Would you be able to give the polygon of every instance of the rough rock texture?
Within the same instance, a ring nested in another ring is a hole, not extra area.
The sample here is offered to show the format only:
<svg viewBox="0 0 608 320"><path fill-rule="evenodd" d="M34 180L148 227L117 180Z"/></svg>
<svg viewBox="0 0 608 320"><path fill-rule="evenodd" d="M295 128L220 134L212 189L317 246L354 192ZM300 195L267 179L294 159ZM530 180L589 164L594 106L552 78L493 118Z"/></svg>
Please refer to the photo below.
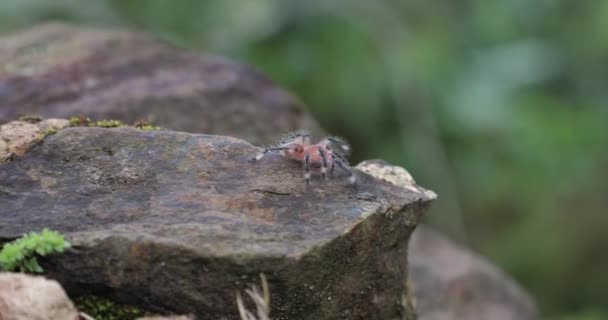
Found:
<svg viewBox="0 0 608 320"><path fill-rule="evenodd" d="M358 182L354 187L340 174L324 182L314 178L310 187L305 187L300 164L274 154L254 164L251 159L260 149L235 138L164 131L145 132L130 128L111 129L81 127L63 129L32 148L23 156L0 166L0 240L15 238L24 232L48 227L66 233L74 247L68 253L51 257L43 266L73 294L92 293L161 312L194 313L201 319L217 319L227 315L236 319L234 289L257 281L260 271L267 275L272 295L274 319L400 319L413 313L406 289L408 239L423 212L435 195L419 187L407 190L358 171Z"/></svg>
<svg viewBox="0 0 608 320"><path fill-rule="evenodd" d="M79 320L79 314L61 286L55 281L36 276L32 276L19 273L0 273L0 319L5 320Z"/></svg>
<svg viewBox="0 0 608 320"><path fill-rule="evenodd" d="M180 50L142 34L117 30L103 30L57 24L47 24L0 38L0 123L11 121L24 114L66 118L83 115L96 119L117 119L129 123L145 119L167 128L175 130L237 136L257 144L267 143L280 132L298 128L317 129L315 122L303 110L301 103L288 93L274 85L268 78L249 68L221 58Z"/></svg>
<svg viewBox="0 0 608 320"><path fill-rule="evenodd" d="M504 320L531 320L540 318L532 300L514 281L480 257L462 247L455 244L437 232L423 226L419 226L410 241L409 260L410 279L416 300L415 304L419 320L474 320L481 319ZM403 167L389 166L381 159L360 163L357 168L380 179L413 191L418 189L412 176Z"/></svg>
<svg viewBox="0 0 608 320"><path fill-rule="evenodd" d="M0 162L4 161L13 156L18 156L22 155L34 144L44 137L44 135L66 127L69 125L69 121L62 119L47 119L45 120L32 123L24 121L13 121L0 126Z"/></svg>
<svg viewBox="0 0 608 320"><path fill-rule="evenodd" d="M417 299L416 307L420 320L474 320L481 319L504 320L530 320L540 318L533 302L527 295L513 280L479 257L465 249L456 245L436 232L420 225L411 240L410 249L409 269L414 292Z"/></svg>

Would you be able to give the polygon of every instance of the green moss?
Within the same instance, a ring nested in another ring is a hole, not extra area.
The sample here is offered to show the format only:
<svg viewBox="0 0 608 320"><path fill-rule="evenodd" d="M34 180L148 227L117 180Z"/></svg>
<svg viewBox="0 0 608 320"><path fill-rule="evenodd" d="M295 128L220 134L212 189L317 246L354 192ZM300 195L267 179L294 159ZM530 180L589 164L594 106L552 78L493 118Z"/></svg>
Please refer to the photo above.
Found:
<svg viewBox="0 0 608 320"><path fill-rule="evenodd" d="M115 303L107 299L92 295L78 297L73 300L78 310L87 314L97 320L126 320L135 319L144 315L144 312L138 308L132 306Z"/></svg>
<svg viewBox="0 0 608 320"><path fill-rule="evenodd" d="M95 123L95 126L100 127L106 128L110 128L119 127L124 125L121 121L117 120L100 120Z"/></svg>
<svg viewBox="0 0 608 320"><path fill-rule="evenodd" d="M41 134L45 137L52 135L58 132L59 130L59 129L55 127L52 127L47 129Z"/></svg>
<svg viewBox="0 0 608 320"><path fill-rule="evenodd" d="M55 253L60 253L67 249L71 246L69 242L64 239L64 236L56 231L52 231L45 228L42 232L31 232L14 241L4 244L0 253L0 269L7 271L14 271L38 273L44 272L42 268L38 263L37 256L44 256Z"/></svg>
<svg viewBox="0 0 608 320"><path fill-rule="evenodd" d="M78 126L87 126L91 124L91 122L90 118L83 116L78 116L80 117L74 116L69 119L70 125L71 126L73 127Z"/></svg>
<svg viewBox="0 0 608 320"><path fill-rule="evenodd" d="M157 126L155 126L150 122L146 120L140 120L142 121L138 121L134 124L135 128L145 131L152 131L161 130L161 127Z"/></svg>
<svg viewBox="0 0 608 320"><path fill-rule="evenodd" d="M58 129L54 127L50 127L52 128L47 129L37 136L36 140L39 142L43 140L48 136L54 134L58 132Z"/></svg>
<svg viewBox="0 0 608 320"><path fill-rule="evenodd" d="M141 126L136 128L145 131L154 131L161 130L161 127L157 126L147 125L145 126Z"/></svg>

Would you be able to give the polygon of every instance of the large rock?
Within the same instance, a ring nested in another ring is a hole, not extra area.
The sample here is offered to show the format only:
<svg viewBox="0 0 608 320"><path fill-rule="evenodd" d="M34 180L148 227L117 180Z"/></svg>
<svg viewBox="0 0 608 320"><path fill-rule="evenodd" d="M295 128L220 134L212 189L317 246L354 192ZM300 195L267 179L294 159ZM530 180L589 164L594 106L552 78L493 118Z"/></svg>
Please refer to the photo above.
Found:
<svg viewBox="0 0 608 320"><path fill-rule="evenodd" d="M274 85L269 79L248 67L217 57L177 49L143 34L116 30L104 30L57 24L47 24L0 38L0 123L14 120L17 116L25 114L67 118L83 115L96 119L117 119L129 123L145 119L174 130L237 136L258 144L270 142L279 132L300 128L318 129L315 123L303 109L302 104L290 94Z"/></svg>
<svg viewBox="0 0 608 320"><path fill-rule="evenodd" d="M481 319L504 320L532 320L540 318L532 300L513 280L477 255L454 243L435 231L423 226L419 226L410 242L410 250L409 269L414 293L417 302L416 307L420 320L474 320Z"/></svg>
<svg viewBox="0 0 608 320"><path fill-rule="evenodd" d="M44 25L0 39L0 122L14 119L17 114L36 113L48 116L67 116L87 114L95 118L117 118L129 122L141 119L149 119L169 128L194 132L218 133L244 138L256 144L267 143L287 129L300 127L319 132L318 126L290 95L270 83L262 76L242 66L217 58L177 50L143 35L121 31L84 29L70 26L52 24ZM471 319L487 318L486 310L507 310L503 314L515 315L513 319L527 319L536 312L525 293L509 278L497 271L481 258L450 242L439 233L422 231L425 235L411 239L413 250L409 256L413 266L411 278L415 288L421 319L458 319L466 314ZM381 164L369 163L360 169L407 188L414 184L413 180L399 168ZM464 278L469 283L492 285L468 285L464 291L445 289L453 287L455 282L463 283L451 267L450 259L456 262L470 261ZM0 150L9 155L6 143L0 138ZM501 309L495 308L496 297L503 297ZM476 299L466 299L459 295L460 291ZM7 190L0 183L0 195ZM441 250L433 249L430 244L436 244ZM426 249L419 249L427 242Z"/></svg>
<svg viewBox="0 0 608 320"><path fill-rule="evenodd" d="M61 286L55 281L46 279L42 277L32 276L19 273L0 273L0 319L5 320L79 320L79 314Z"/></svg>
<svg viewBox="0 0 608 320"><path fill-rule="evenodd" d="M260 149L235 138L164 131L145 132L130 128L111 129L80 127L63 129L32 148L26 154L0 166L0 239L9 240L29 231L46 227L66 233L74 248L65 254L50 257L44 265L50 276L59 280L71 294L92 293L159 312L194 313L201 319L237 318L234 296L235 288L257 281L260 271L267 275L272 295L274 319L402 319L413 314L407 288L407 255L408 239L423 212L435 195L417 186L399 187L357 170L358 182L353 186L340 174L326 181L314 178L310 187L305 185L300 164L275 155L254 164L250 159Z"/></svg>

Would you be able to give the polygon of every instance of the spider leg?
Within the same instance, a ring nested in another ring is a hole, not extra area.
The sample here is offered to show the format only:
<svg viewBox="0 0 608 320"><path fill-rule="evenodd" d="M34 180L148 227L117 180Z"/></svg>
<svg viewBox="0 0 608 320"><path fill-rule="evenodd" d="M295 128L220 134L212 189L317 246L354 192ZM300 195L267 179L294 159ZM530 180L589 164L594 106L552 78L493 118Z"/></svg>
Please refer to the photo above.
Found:
<svg viewBox="0 0 608 320"><path fill-rule="evenodd" d="M356 180L356 178L352 171L350 166L346 160L339 155L338 154L334 154L334 162L349 175L349 183L354 184Z"/></svg>
<svg viewBox="0 0 608 320"><path fill-rule="evenodd" d="M277 152L289 149L288 147L267 147L260 153L255 156L255 160L260 160L266 153L273 152Z"/></svg>
<svg viewBox="0 0 608 320"><path fill-rule="evenodd" d="M322 178L326 180L327 163L326 155L324 149L321 147L317 147L318 151L322 159L321 168Z"/></svg>
<svg viewBox="0 0 608 320"><path fill-rule="evenodd" d="M292 143L298 143L306 145L310 145L310 135L311 135L310 131L306 130L300 130L296 131L290 132L286 134L281 138L279 143L280 145Z"/></svg>
<svg viewBox="0 0 608 320"><path fill-rule="evenodd" d="M310 156L311 155L307 154L304 159L304 167L305 175L304 173L306 184L308 186L310 182Z"/></svg>

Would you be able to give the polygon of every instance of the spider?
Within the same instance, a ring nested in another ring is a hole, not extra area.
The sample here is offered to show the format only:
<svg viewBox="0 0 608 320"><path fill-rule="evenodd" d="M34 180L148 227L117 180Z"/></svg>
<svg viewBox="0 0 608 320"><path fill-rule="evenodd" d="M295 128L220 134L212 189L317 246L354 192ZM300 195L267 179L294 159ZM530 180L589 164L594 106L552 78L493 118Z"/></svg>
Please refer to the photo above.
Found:
<svg viewBox="0 0 608 320"><path fill-rule="evenodd" d="M321 173L323 179L327 179L327 169L332 173L336 165L348 174L350 184L355 183L356 179L346 158L350 151L350 146L341 138L330 136L326 137L315 144L311 144L310 132L306 130L301 130L288 133L281 138L278 143L265 148L262 152L256 155L255 160L260 160L266 154L270 152L276 152L287 158L302 162L304 167L304 176L306 185L310 185L311 169L320 167Z"/></svg>

